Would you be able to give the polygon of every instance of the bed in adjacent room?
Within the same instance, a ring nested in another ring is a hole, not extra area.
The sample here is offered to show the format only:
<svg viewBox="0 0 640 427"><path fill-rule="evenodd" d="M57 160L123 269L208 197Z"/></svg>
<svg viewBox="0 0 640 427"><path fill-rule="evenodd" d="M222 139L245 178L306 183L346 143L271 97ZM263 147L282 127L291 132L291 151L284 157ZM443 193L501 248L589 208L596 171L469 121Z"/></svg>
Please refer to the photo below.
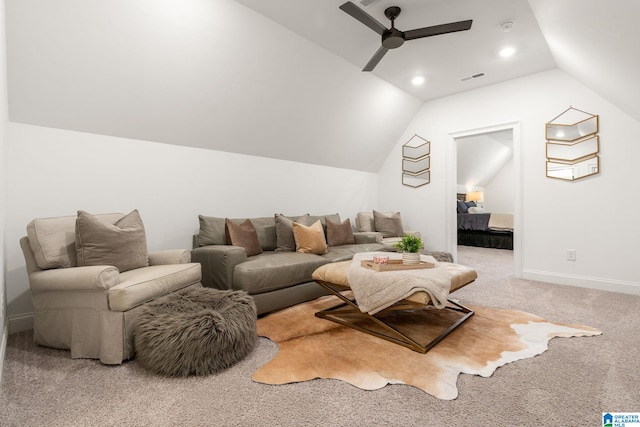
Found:
<svg viewBox="0 0 640 427"><path fill-rule="evenodd" d="M457 198L457 206L458 244L460 245L513 250L513 215L509 213L489 213L480 208L473 202L465 202L465 194L458 193Z"/></svg>

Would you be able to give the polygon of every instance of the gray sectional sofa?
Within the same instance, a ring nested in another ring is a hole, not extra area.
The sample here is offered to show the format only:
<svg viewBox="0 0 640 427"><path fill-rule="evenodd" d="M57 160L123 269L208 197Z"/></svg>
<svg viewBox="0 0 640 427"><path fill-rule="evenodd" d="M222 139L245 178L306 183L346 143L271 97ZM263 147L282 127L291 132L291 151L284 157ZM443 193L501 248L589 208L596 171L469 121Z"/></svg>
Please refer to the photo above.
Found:
<svg viewBox="0 0 640 427"><path fill-rule="evenodd" d="M384 251L385 247L380 243L381 237L379 233L371 232L353 232L353 242L337 245L328 245L325 253L318 254L297 252L292 229L293 222L309 226L319 220L326 236L328 220L331 231L336 229L334 225L340 223L344 229L348 220L341 223L338 214L314 216L310 215L288 216L277 214L272 217L250 218L247 224L245 219L232 219L231 229L243 223L255 229L261 253L248 256L246 247L231 244L226 218L199 216L200 228L198 234L194 236L193 248L191 252L192 262L199 262L202 267L202 285L219 289L245 290L254 297L259 315L317 298L326 292L311 279L313 271L324 264L352 259L355 253L363 252ZM351 239L349 230L347 240Z"/></svg>

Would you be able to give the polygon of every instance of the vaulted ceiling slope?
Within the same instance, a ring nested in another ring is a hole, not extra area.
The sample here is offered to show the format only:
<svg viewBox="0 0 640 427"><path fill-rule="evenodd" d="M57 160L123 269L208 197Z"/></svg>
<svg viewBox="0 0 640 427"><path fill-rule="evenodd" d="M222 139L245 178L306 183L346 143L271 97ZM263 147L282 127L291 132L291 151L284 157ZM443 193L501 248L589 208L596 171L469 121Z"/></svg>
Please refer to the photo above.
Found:
<svg viewBox="0 0 640 427"><path fill-rule="evenodd" d="M640 122L640 52L637 44L640 39L640 26L637 21L640 16L640 0L612 0L604 2L597 0L529 0L534 13L558 67L566 72L635 119Z"/></svg>
<svg viewBox="0 0 640 427"><path fill-rule="evenodd" d="M188 146L373 172L377 170L422 104L419 99L374 76L363 76L357 67L232 0L6 0L9 110L10 120L15 122Z"/></svg>
<svg viewBox="0 0 640 427"><path fill-rule="evenodd" d="M6 0L8 84L10 121L15 122L375 172L392 149L424 101L559 66L640 122L640 86L636 78L640 73L640 57L634 44L640 37L640 28L632 21L640 15L640 0L482 0L393 0L353 1L383 23L385 6L398 5L404 10L396 22L400 29L411 29L464 19L474 19L472 30L408 42L396 51L389 52L371 74L360 70L380 44L378 35L337 8L344 0L39 0ZM514 44L518 50L509 63L494 54L506 42ZM421 88L408 87L408 78L421 71L428 79ZM514 19L512 31L502 33L496 26L505 19ZM459 78L479 72L486 76L461 82Z"/></svg>

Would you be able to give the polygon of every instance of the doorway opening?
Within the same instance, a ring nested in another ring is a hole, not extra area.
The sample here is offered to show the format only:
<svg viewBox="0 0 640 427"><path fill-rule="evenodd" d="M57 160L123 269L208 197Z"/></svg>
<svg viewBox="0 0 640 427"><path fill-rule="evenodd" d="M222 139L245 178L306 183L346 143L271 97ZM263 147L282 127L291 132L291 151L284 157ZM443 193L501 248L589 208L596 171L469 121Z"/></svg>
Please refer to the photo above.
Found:
<svg viewBox="0 0 640 427"><path fill-rule="evenodd" d="M513 229L512 233L493 233L488 229L484 232L462 232L460 237L465 245L498 248L513 251L513 273L515 277L522 277L521 248L521 181L521 155L520 126L518 122L450 133L447 142L447 183L446 187L447 219L447 247L457 261L458 255L458 213L465 208L472 207L471 212L480 216L469 215L466 211L460 216L463 221L467 221L467 228L486 228L484 222L491 220L491 228L509 227L509 221ZM476 200L475 205L468 203L469 199ZM465 199L459 204L460 198Z"/></svg>

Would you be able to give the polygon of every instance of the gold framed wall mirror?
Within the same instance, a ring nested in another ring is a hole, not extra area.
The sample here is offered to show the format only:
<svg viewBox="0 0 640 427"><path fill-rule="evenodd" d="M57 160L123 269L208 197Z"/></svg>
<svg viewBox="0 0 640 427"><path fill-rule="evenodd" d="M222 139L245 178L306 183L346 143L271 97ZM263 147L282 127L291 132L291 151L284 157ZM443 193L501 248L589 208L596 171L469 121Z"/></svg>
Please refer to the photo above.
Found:
<svg viewBox="0 0 640 427"><path fill-rule="evenodd" d="M416 134L407 141L402 147L402 184L411 187L416 188L430 183L430 142Z"/></svg>
<svg viewBox="0 0 640 427"><path fill-rule="evenodd" d="M546 144L546 177L571 181L600 173L600 161L599 156L600 142L598 134L599 128L598 116L575 108L570 107L548 123L545 128Z"/></svg>

